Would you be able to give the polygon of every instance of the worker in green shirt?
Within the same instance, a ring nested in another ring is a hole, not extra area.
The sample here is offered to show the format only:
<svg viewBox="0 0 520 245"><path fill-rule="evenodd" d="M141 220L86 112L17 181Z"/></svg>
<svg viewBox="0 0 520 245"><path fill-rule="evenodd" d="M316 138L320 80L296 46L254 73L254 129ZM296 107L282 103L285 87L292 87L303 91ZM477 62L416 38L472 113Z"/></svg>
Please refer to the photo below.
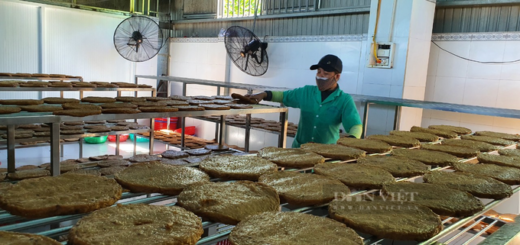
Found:
<svg viewBox="0 0 520 245"><path fill-rule="evenodd" d="M268 91L246 96L259 102L262 100L279 102L289 107L299 108L301 110L298 128L292 147L299 148L301 144L311 142L327 144L335 144L339 138L340 123L348 133L349 137L360 138L362 131L362 124L355 104L351 96L340 89L338 83L342 70L342 62L337 56L329 54L323 57L318 63L310 67L311 70L317 70L316 79L316 86L309 85L291 90L285 91Z"/></svg>

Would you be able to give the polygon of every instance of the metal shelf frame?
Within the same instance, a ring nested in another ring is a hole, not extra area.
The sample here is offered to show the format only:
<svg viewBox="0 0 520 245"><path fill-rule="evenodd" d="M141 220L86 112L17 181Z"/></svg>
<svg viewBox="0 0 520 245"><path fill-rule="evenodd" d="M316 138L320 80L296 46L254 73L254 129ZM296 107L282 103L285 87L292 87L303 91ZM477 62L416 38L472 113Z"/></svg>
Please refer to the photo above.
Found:
<svg viewBox="0 0 520 245"><path fill-rule="evenodd" d="M224 135L225 115L268 113L280 113L280 120L282 127L282 133L279 138L279 147L285 148L286 135L287 131L287 122L286 120L288 108L284 107L278 107L262 105L254 105L252 109L213 110L199 111L158 112L150 113L128 114L103 114L84 117L81 118L68 116L57 116L50 113L20 113L0 115L0 124L7 125L8 164L8 172L15 172L15 125L41 123L46 123L50 125L51 131L51 135L50 139L51 143L51 172L53 176L59 175L60 145L59 147L60 131L60 124L63 122L68 122L81 120L86 121L136 119L150 119L150 152L153 152L154 132L154 118L175 117L196 117L217 115L221 117L221 134L218 139L219 144L223 144L222 137ZM118 131L119 135L127 131ZM184 130L182 133L182 139L184 139Z"/></svg>
<svg viewBox="0 0 520 245"><path fill-rule="evenodd" d="M366 135L369 109L371 105L386 105L395 107L394 130L398 130L401 111L401 107L408 107L432 110L436 110L454 112L472 114L490 116L510 118L520 119L520 110L495 108L491 107L474 106L448 103L425 101L385 97L351 94L351 95L355 102L364 104L363 127L363 139Z"/></svg>
<svg viewBox="0 0 520 245"><path fill-rule="evenodd" d="M254 91L262 91L269 90L280 91L289 90L290 88L270 86L265 86L253 84L233 83L212 80L208 80L187 78L168 76L135 75L135 83L138 83L139 78L156 80L157 88L159 85L159 81L167 81L168 83L167 96L170 97L170 83L175 82L182 83L182 95L186 97L187 87L189 85L199 85L212 86L217 88L217 96L220 95L221 88L230 89L228 88L242 89L247 90L249 95ZM245 129L244 150L249 153L251 123L250 125L251 118L251 114L246 114L246 125L241 127ZM215 127L215 138L221 138L224 133L224 129L226 125L222 118L220 120L212 121L216 123ZM285 142L281 142L282 138L281 134L285 134L285 139L287 132L287 125L285 125L285 129L277 133L280 135L278 145L280 146L283 144L285 148ZM185 118L181 118L182 135L184 135L185 127ZM184 137L181 137L181 147L184 147ZM288 121L288 114L286 111L284 121ZM282 115L280 115L280 121L282 121ZM267 131L265 132L276 133L272 131ZM168 129L169 127L169 118L168 120Z"/></svg>

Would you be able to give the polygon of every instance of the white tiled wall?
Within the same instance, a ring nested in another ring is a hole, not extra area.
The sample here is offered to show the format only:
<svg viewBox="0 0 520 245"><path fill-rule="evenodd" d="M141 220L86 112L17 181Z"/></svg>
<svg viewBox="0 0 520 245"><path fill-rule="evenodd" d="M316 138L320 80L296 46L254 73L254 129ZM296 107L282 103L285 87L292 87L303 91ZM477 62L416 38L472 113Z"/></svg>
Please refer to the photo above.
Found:
<svg viewBox="0 0 520 245"><path fill-rule="evenodd" d="M432 45L430 52L430 61L428 73L427 86L425 99L431 101L512 109L520 109L520 63L500 64L484 64L468 61L454 56ZM501 62L519 59L520 47L520 41L505 41L495 40L493 41L435 41L440 47L458 55L479 61L494 62ZM512 133L520 133L520 120L504 118L436 111L424 112L422 125L427 126L433 124L448 124L464 126L476 130L489 130Z"/></svg>
<svg viewBox="0 0 520 245"><path fill-rule="evenodd" d="M113 46L113 36L116 26L127 17L37 4L22 2L0 1L0 31L2 38L0 49L0 72L16 72L62 74L80 75L87 81L111 81L133 82L134 74L153 75L157 74L157 57L145 62L136 63L128 61L119 55ZM34 99L38 97L38 92L28 92L4 93L0 92L0 98L21 98ZM83 96L116 96L116 92L87 92ZM80 97L77 92L65 93L64 97ZM44 92L42 96L59 96L60 93ZM155 86L155 81L148 81L149 84ZM41 35L37 35L40 29L41 22ZM144 97L151 93L143 93ZM125 92L122 94L128 94L133 92Z"/></svg>
<svg viewBox="0 0 520 245"><path fill-rule="evenodd" d="M320 58L327 54L334 54L341 58L343 63L343 71L339 84L341 89L348 93L355 93L359 89L360 67L364 67L364 62L361 62L364 41L351 41L347 42L277 42L269 43L268 51L269 61L269 69L265 75L258 77L249 76L241 71L231 62L229 81L235 83L243 83L292 88L315 84L315 71L309 70L310 66L318 62ZM193 42L170 42L170 49L171 59L170 66L170 76L194 78L221 81L225 81L227 53L223 42L215 40L203 43L194 39ZM267 146L276 146L278 141L278 135L251 130L250 150L258 150ZM199 120L187 120L187 125L199 127L199 136L208 139L214 139L214 124L203 122ZM230 126L226 135L227 143L244 147L244 130ZM189 85L187 89L187 95L216 95L216 87L196 85ZM289 121L295 123L299 122L299 109L289 108ZM270 120L279 120L279 114L252 115ZM172 94L182 94L182 85L173 83ZM245 90L232 89L230 93L235 92L245 94ZM286 143L289 148L293 140L289 138Z"/></svg>

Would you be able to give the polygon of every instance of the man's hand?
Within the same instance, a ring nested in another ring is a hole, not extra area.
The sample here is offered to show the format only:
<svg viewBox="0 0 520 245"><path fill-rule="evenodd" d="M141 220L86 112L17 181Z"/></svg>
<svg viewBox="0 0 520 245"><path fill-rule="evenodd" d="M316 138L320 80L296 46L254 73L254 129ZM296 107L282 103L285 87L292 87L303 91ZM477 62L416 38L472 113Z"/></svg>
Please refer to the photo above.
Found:
<svg viewBox="0 0 520 245"><path fill-rule="evenodd" d="M262 101L267 95L267 93L265 92L260 92L262 93L258 93L249 95L245 94L247 95L243 95L248 98L252 99L258 102Z"/></svg>

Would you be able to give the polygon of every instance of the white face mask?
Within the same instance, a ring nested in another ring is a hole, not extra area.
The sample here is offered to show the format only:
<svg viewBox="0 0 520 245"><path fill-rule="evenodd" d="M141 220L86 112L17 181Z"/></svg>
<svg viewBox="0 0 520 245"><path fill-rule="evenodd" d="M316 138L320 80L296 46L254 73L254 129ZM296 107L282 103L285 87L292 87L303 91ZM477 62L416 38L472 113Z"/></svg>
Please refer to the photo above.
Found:
<svg viewBox="0 0 520 245"><path fill-rule="evenodd" d="M316 76L316 80L321 80L325 81L329 79L325 77L322 77Z"/></svg>

